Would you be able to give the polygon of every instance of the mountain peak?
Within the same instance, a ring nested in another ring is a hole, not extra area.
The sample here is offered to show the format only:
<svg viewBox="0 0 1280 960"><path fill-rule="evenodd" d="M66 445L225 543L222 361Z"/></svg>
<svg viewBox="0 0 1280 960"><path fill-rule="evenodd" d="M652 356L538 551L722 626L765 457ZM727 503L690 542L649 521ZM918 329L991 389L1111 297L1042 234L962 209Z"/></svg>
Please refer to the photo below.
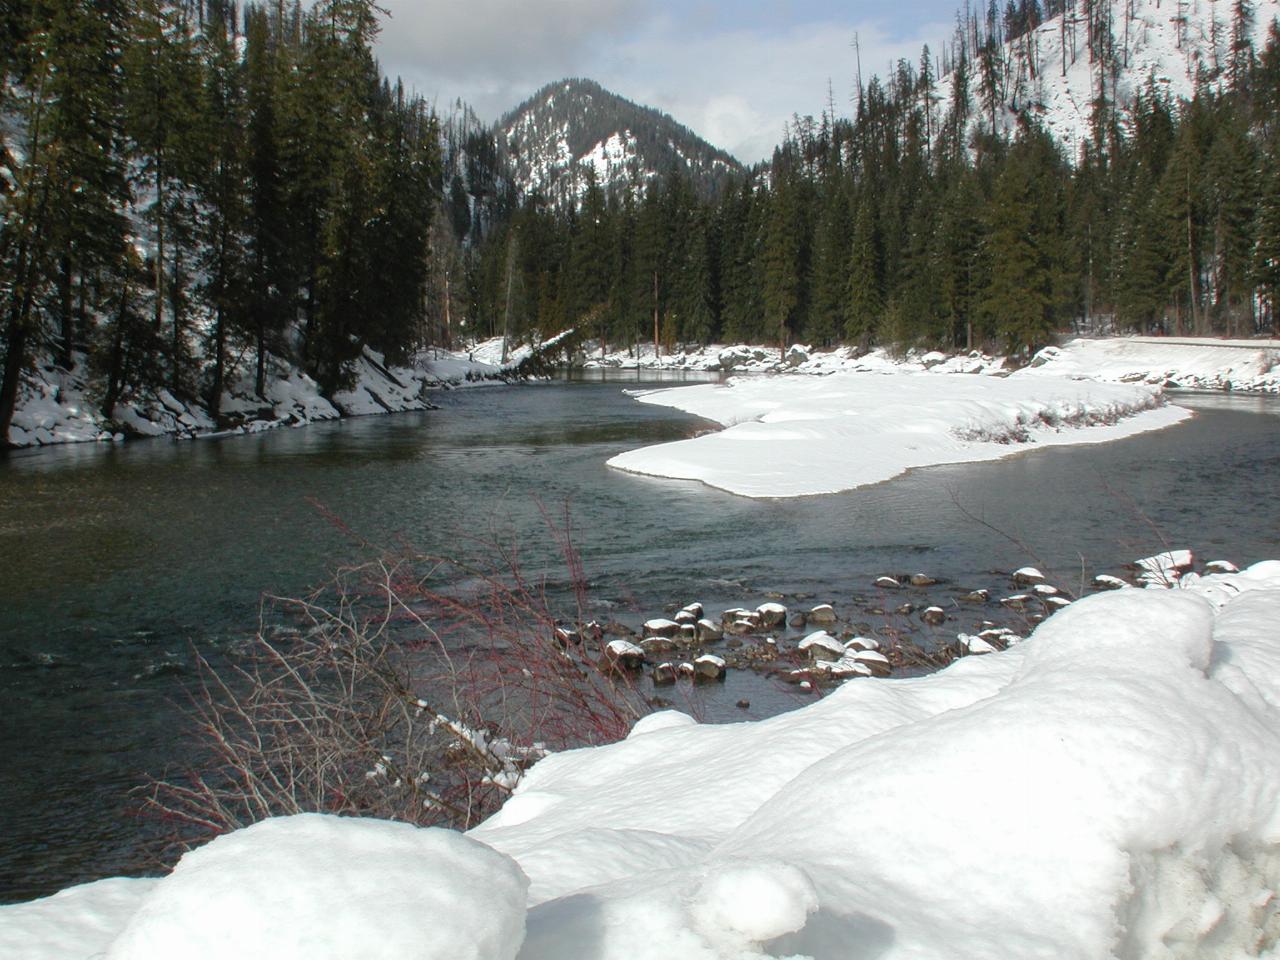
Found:
<svg viewBox="0 0 1280 960"><path fill-rule="evenodd" d="M713 194L729 174L741 168L737 161L726 152L711 145L666 114L625 99L587 78L567 78L546 85L499 120L496 130L498 146L525 193L539 193L558 203L577 199L585 189L592 173L603 188L641 190L648 181L677 170L691 179L700 193Z"/></svg>

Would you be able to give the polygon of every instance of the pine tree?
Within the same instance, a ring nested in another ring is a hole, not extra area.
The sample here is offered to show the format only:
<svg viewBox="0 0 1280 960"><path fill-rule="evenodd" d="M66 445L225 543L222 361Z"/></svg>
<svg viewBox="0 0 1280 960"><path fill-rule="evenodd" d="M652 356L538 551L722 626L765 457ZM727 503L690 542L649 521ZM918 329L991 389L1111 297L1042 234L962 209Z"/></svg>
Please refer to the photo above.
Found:
<svg viewBox="0 0 1280 960"><path fill-rule="evenodd" d="M1243 332L1252 333L1252 299L1249 284L1253 245L1253 221L1256 191L1253 181L1257 165L1254 147L1234 112L1228 112L1223 118L1208 159L1208 175L1214 187L1212 198L1212 224L1215 268L1214 287L1215 301L1229 336Z"/></svg>
<svg viewBox="0 0 1280 960"><path fill-rule="evenodd" d="M588 168L586 183L571 252L569 290L570 297L569 322L575 324L588 314L602 317L606 314L610 285L606 267L609 262L610 241L605 196L597 180L594 168Z"/></svg>
<svg viewBox="0 0 1280 960"><path fill-rule="evenodd" d="M796 323L796 315L800 303L801 269L801 221L796 188L783 176L769 193L767 223L760 255L765 332L768 338L774 340L785 351Z"/></svg>
<svg viewBox="0 0 1280 960"><path fill-rule="evenodd" d="M209 337L213 365L207 405L215 420L221 419L221 406L228 373L228 351L231 338L247 326L244 307L245 278L247 269L243 239L247 216L247 204L244 192L245 168L245 119L236 48L236 16L231 6L219 0L209 0L203 35L203 53L206 95L210 113L208 128L210 136L208 163L197 183L207 212L202 223L202 295L211 310L213 321Z"/></svg>
<svg viewBox="0 0 1280 960"><path fill-rule="evenodd" d="M988 215L986 242L983 251L989 280L979 306L994 332L1003 339L1008 350L1032 349L1045 341L1052 327L1050 314L1051 280L1035 230L1035 178L1024 154L1014 153L997 180Z"/></svg>
<svg viewBox="0 0 1280 960"><path fill-rule="evenodd" d="M972 176L964 169L956 174L943 199L938 226L933 269L942 318L950 344L970 350L975 348L974 321L976 286L976 257L980 242L979 199Z"/></svg>
<svg viewBox="0 0 1280 960"><path fill-rule="evenodd" d="M154 331L158 334L164 329L166 307L171 321L169 344L169 386L180 395L186 393L183 382L186 360L184 311L187 295L187 274L192 267L196 215L185 187L197 180L197 166L203 159L208 145L200 141L206 129L202 121L201 85L194 38L186 20L185 9L165 0L139 0L124 58L126 128L131 141L136 194L146 198L141 211L151 230L151 249L148 256L152 278L152 309Z"/></svg>
<svg viewBox="0 0 1280 960"><path fill-rule="evenodd" d="M847 271L852 240L849 204L843 179L832 176L825 185L819 199L820 213L815 237L812 304L812 309L804 335L810 342L824 346L830 345L840 337L844 323L844 305L848 290Z"/></svg>
<svg viewBox="0 0 1280 960"><path fill-rule="evenodd" d="M1278 308L1280 308L1280 144L1273 142L1266 155L1260 170L1259 185L1259 199L1256 222L1256 245L1253 252L1253 280L1260 289L1262 303L1273 334L1277 333Z"/></svg>
<svg viewBox="0 0 1280 960"><path fill-rule="evenodd" d="M123 208L127 194L121 146L119 70L126 10L123 1L40 0L29 9L29 31L21 47L8 55L22 67L22 92L11 103L24 135L19 161L9 158L12 179L0 233L0 316L4 326L5 359L0 384L0 446L7 445L22 373L34 345L50 329L49 293L58 288L64 342L69 348L70 290L74 277L91 278L94 298L110 298L113 287L130 282L123 265L125 254Z"/></svg>
<svg viewBox="0 0 1280 960"><path fill-rule="evenodd" d="M271 349L282 350L281 338L290 319L291 301L288 291L297 287L288 253L288 224L286 218L286 186L281 173L279 103L289 52L281 38L273 35L267 11L252 7L247 16L244 75L246 124L245 171L248 178L248 204L246 212L246 313L252 326L255 354L254 392L261 398L266 398L266 358Z"/></svg>
<svg viewBox="0 0 1280 960"><path fill-rule="evenodd" d="M1150 173L1143 167L1138 173L1126 193L1126 202L1121 214L1121 227L1118 242L1115 284L1116 319L1119 324L1139 332L1151 332L1162 327L1163 311L1166 303L1168 263L1162 254L1161 233L1153 200Z"/></svg>
<svg viewBox="0 0 1280 960"><path fill-rule="evenodd" d="M872 332L878 328L883 316L884 305L880 248L875 211L869 198L863 197L856 205L853 227L852 245L848 269L847 294L844 311L844 334L848 340L860 343L864 348L869 345Z"/></svg>

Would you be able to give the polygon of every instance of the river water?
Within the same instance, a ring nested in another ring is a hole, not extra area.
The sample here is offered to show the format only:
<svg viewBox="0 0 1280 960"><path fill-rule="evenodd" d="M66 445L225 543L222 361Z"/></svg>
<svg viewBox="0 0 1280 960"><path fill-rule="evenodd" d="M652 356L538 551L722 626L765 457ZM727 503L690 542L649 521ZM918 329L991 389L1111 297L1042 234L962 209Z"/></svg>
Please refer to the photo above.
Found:
<svg viewBox="0 0 1280 960"><path fill-rule="evenodd" d="M748 501L695 484L624 475L603 465L618 451L695 434L709 425L676 411L633 402L617 381L599 378L443 393L438 411L359 419L210 441L81 446L21 452L0 465L0 903L43 895L76 882L139 870L130 792L148 771L181 760L187 745L181 703L193 649L215 650L254 631L261 593L296 595L363 550L326 513L374 544L402 538L428 551L453 552L470 533L491 531L521 540L527 570L560 571L541 513L568 511L599 608L633 624L696 598L712 609L757 604L773 591L851 605L879 574L925 572L963 588L1008 589L1003 572L1032 561L1065 585L1174 545L1244 563L1279 556L1280 402L1261 398L1183 395L1198 416L1171 429L1114 443L1034 451L999 462L931 468L847 494L783 501ZM735 679L703 708L709 720L740 719L732 701L751 683L752 717L798 703L794 692L752 676Z"/></svg>

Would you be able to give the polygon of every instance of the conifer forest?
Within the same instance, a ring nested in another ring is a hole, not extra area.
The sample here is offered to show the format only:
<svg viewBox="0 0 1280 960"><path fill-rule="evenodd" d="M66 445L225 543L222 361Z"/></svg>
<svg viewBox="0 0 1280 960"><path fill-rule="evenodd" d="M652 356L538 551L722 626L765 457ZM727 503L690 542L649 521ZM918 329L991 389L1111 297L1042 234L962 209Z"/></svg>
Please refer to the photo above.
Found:
<svg viewBox="0 0 1280 960"><path fill-rule="evenodd" d="M601 184L588 168L572 189L552 195L520 184L518 157L464 108L447 116L382 73L373 53L381 12L370 0L243 4L228 0L37 0L3 6L0 183L0 437L6 433L24 370L39 356L90 369L104 412L136 390L163 388L204 403L216 419L229 373L254 369L260 394L268 356L285 357L332 393L366 345L398 360L421 348L478 336L547 337L571 327L605 345L729 342L928 346L1025 352L1068 330L1251 335L1272 329L1280 277L1280 38L1255 49L1251 4L1235 0L1219 57L1201 67L1192 101L1173 101L1152 77L1132 104L1114 98L1114 80L1127 56L1127 30L1108 3L1042 7L1034 0L961 13L946 49L862 82L817 118L797 116L770 161L746 168L721 164L713 181L681 170ZM1039 122L1035 103L1017 96L1019 80L1041 68L1029 38L1040 23L1067 9L1085 28L1070 48L1097 76L1087 141L1070 153Z"/></svg>

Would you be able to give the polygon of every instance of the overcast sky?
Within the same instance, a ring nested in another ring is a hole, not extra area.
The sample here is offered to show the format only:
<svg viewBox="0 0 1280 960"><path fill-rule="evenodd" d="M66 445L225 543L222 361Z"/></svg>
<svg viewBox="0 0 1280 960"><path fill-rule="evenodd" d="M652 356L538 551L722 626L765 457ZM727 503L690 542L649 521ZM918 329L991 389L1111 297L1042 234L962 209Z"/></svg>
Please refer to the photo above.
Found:
<svg viewBox="0 0 1280 960"><path fill-rule="evenodd" d="M829 0L503 0L381 0L392 16L384 25L378 51L384 69L445 109L458 96L472 105L484 122L492 122L548 82L570 77L591 78L624 97L667 112L706 139L748 163L768 157L792 114L821 115L830 81L838 108L847 112L854 89L856 63L852 40L858 36L864 81L873 73L886 76L889 63L902 55L916 61L924 42L936 53L951 31L958 0L889 0L842 4Z"/></svg>

